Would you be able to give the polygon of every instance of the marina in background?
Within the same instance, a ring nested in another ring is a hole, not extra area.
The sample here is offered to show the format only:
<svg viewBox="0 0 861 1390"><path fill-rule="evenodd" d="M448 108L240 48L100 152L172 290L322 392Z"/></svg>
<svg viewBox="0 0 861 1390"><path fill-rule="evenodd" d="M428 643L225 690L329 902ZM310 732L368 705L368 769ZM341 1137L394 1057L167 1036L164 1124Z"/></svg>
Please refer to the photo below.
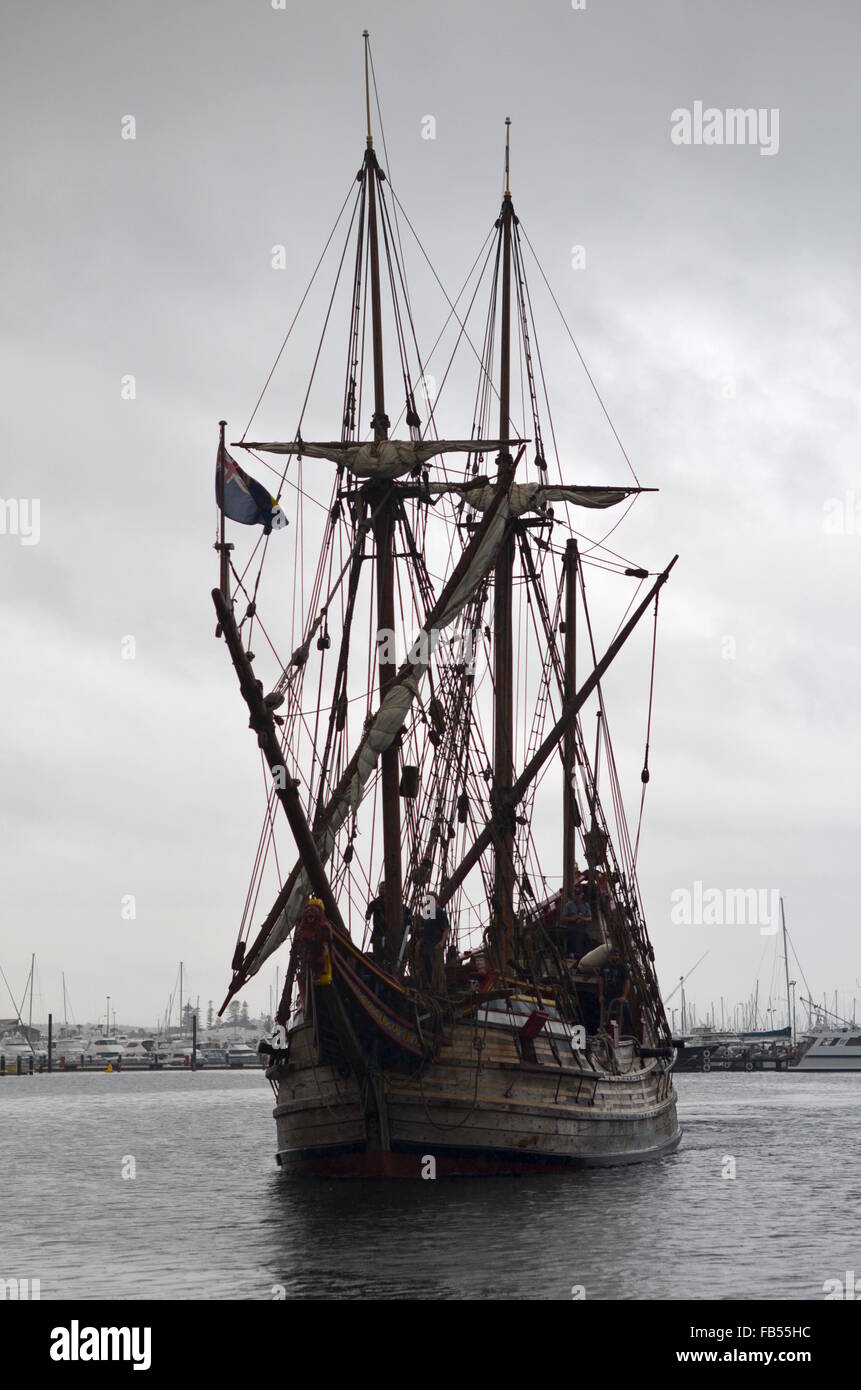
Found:
<svg viewBox="0 0 861 1390"><path fill-rule="evenodd" d="M257 1050L258 1041L272 1030L273 1017L250 1018L248 1008L237 1005L225 1020L216 1019L212 1001L208 1002L205 1025L200 1027L200 1006L183 997L184 964L180 961L178 975L161 1019L153 1030L131 1025L118 1028L110 997L106 995L104 1022L79 1025L69 1019L70 1005L63 972L63 1023L58 1023L50 1012L45 1023L33 1022L33 999L37 962L33 954L20 1006L1 968L0 973L15 1011L13 1018L0 1018L0 1075L34 1074L45 1071L114 1070L237 1069L262 1066L266 1060ZM28 1001L27 1023L23 1017L23 1002Z"/></svg>

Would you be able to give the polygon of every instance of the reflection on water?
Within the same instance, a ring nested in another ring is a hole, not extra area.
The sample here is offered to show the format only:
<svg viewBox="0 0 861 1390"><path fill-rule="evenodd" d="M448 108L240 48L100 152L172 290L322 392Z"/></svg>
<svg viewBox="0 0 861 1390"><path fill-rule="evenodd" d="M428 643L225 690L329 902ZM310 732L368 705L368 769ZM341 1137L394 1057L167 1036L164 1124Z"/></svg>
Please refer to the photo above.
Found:
<svg viewBox="0 0 861 1390"><path fill-rule="evenodd" d="M281 1176L275 1165L271 1090L260 1073L138 1074L8 1077L0 1081L0 1170L4 1177L1 1277L41 1278L42 1298L275 1298L496 1298L568 1299L577 1284L592 1298L820 1298L824 1281L861 1268L861 1233L853 1161L861 1076L745 1075L680 1076L677 1080L684 1137L678 1153L652 1164L562 1176L389 1183L317 1182ZM735 1180L722 1177L726 1157L735 1159Z"/></svg>

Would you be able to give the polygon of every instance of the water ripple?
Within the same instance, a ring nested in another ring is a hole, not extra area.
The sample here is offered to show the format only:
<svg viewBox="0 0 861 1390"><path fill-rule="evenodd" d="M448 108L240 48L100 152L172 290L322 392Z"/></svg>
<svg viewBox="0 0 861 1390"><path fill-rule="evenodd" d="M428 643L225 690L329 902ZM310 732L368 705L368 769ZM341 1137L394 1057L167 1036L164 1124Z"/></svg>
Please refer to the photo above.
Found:
<svg viewBox="0 0 861 1390"><path fill-rule="evenodd" d="M405 1183L314 1182L285 1178L275 1169L271 1090L260 1073L11 1076L0 1081L0 1171L5 1176L1 1277L40 1278L42 1298L73 1298L566 1299L581 1285L589 1298L817 1298L825 1280L861 1267L859 1193L845 1159L852 1154L861 1077L754 1074L678 1077L684 1140L679 1152L655 1164L558 1176ZM133 1181L121 1176L131 1157L136 1165Z"/></svg>

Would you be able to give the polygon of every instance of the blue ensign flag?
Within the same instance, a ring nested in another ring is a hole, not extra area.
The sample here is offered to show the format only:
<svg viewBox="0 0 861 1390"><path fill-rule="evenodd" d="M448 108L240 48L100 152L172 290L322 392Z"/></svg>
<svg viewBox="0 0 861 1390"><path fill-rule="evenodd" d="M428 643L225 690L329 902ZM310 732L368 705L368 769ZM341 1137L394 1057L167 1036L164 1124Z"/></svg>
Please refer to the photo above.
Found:
<svg viewBox="0 0 861 1390"><path fill-rule="evenodd" d="M271 496L266 488L248 475L225 449L224 454L224 515L234 521L248 525L261 525L266 533L286 527L288 523L276 500ZM216 464L216 499L218 506L222 506L221 487L222 473L220 449Z"/></svg>

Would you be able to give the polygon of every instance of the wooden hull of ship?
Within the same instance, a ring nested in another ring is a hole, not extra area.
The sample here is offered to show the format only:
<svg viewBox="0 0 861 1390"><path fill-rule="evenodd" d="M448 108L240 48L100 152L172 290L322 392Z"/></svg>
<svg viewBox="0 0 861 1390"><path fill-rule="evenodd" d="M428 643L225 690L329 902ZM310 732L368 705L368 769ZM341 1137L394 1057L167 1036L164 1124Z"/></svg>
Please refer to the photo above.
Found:
<svg viewBox="0 0 861 1390"><path fill-rule="evenodd" d="M289 1059L273 1066L268 1073L276 1089L277 1160L284 1171L319 1177L383 1177L462 1176L569 1170L578 1167L622 1165L654 1159L673 1151L681 1138L671 1072L655 1059L640 1059L629 1044L620 1048L620 1058L632 1064L629 1072L615 1075L571 1054L571 1062L542 1037L534 1043L535 1061L524 1061L513 1028L492 1024L476 1029L475 1022L461 1021L453 1025L437 1057L412 1075L382 1070L388 1140L382 1143L377 1113L347 1067L332 1066L317 1060L313 1026L302 1023L291 1032Z"/></svg>

